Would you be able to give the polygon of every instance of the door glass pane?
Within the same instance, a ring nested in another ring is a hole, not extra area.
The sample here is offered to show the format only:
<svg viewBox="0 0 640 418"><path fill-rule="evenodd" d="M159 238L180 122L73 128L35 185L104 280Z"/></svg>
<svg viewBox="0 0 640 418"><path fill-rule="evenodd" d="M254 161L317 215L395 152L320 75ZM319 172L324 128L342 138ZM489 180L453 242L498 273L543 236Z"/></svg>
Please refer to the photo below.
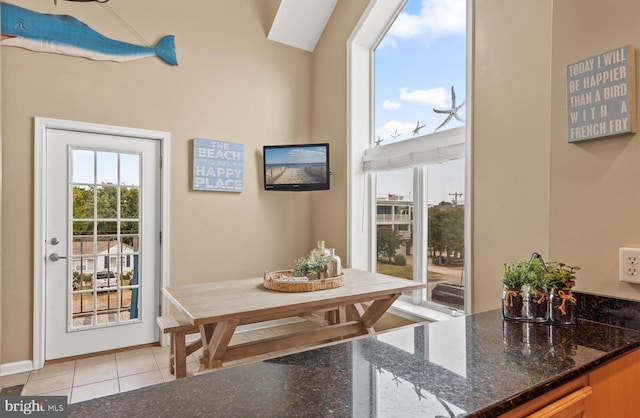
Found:
<svg viewBox="0 0 640 418"><path fill-rule="evenodd" d="M73 199L72 203L73 217L76 219L92 219L94 215L94 187L91 185L84 186L80 185L74 185L73 190Z"/></svg>
<svg viewBox="0 0 640 418"><path fill-rule="evenodd" d="M73 257L72 262L73 269L72 273L73 277L73 290L85 290L91 287L93 259L92 257Z"/></svg>
<svg viewBox="0 0 640 418"><path fill-rule="evenodd" d="M113 235L117 234L118 230L118 222L98 222L97 225L97 232L100 234L111 234Z"/></svg>
<svg viewBox="0 0 640 418"><path fill-rule="evenodd" d="M123 233L122 232L121 239L121 244L123 248L123 252L138 252L139 235L127 235Z"/></svg>
<svg viewBox="0 0 640 418"><path fill-rule="evenodd" d="M73 169L73 183L77 184L81 183L90 184L95 184L95 154L93 151L76 149L72 151Z"/></svg>
<svg viewBox="0 0 640 418"><path fill-rule="evenodd" d="M98 218L116 218L118 206L117 201L117 188L113 187L97 186L97 214Z"/></svg>
<svg viewBox="0 0 640 418"><path fill-rule="evenodd" d="M73 236L92 236L94 233L94 221L73 221Z"/></svg>
<svg viewBox="0 0 640 418"><path fill-rule="evenodd" d="M120 185L140 186L140 156L137 154L120 154L120 164L121 168L120 177Z"/></svg>
<svg viewBox="0 0 640 418"><path fill-rule="evenodd" d="M73 327L76 328L88 327L93 325L94 315L93 316L94 308L94 300L93 293L74 293L72 298L73 302Z"/></svg>
<svg viewBox="0 0 640 418"><path fill-rule="evenodd" d="M377 243L377 272L405 279L413 280L413 201L412 197L413 189L413 168L378 173L376 180L377 187L376 192L376 221Z"/></svg>
<svg viewBox="0 0 640 418"><path fill-rule="evenodd" d="M428 271L427 278L428 283L427 300L463 310L464 306L464 198L465 159L459 159L440 164L428 166L427 185L428 217L427 236Z"/></svg>
<svg viewBox="0 0 640 418"><path fill-rule="evenodd" d="M139 222L132 222L126 221L128 222L121 222L121 233L124 234L137 234L139 231Z"/></svg>
<svg viewBox="0 0 640 418"><path fill-rule="evenodd" d="M111 152L96 152L97 166L97 177L96 184L118 184L118 154Z"/></svg>
<svg viewBox="0 0 640 418"><path fill-rule="evenodd" d="M69 224L72 241L71 275L69 279L69 299L72 306L72 329L85 329L137 320L139 307L138 262L140 255L138 244L139 240L140 176L141 161L139 155L76 149L72 151L71 168L74 181L71 187L72 220Z"/></svg>
<svg viewBox="0 0 640 418"><path fill-rule="evenodd" d="M121 210L121 218L126 219L134 219L139 217L139 189L131 187L131 188L122 187L120 191L121 195L120 199L121 203L120 212Z"/></svg>
<svg viewBox="0 0 640 418"><path fill-rule="evenodd" d="M73 241L73 256L82 255L94 255L94 243L92 237L87 238L87 237L78 236L74 236ZM92 258L87 260L93 261Z"/></svg>

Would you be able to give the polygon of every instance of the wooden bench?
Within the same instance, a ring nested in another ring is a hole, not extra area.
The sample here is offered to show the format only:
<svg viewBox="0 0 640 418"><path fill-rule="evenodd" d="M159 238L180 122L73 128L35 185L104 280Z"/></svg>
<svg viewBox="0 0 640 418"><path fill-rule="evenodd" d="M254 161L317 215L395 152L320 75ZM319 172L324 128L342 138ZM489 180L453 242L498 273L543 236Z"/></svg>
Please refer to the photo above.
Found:
<svg viewBox="0 0 640 418"><path fill-rule="evenodd" d="M157 317L156 321L163 334L170 334L170 350L169 363L170 373L175 375L176 379L186 377L186 357L202 347L201 337L188 345L186 343L186 336L190 334L200 334L199 327L191 324L186 317L180 314L173 314L175 315L161 316Z"/></svg>

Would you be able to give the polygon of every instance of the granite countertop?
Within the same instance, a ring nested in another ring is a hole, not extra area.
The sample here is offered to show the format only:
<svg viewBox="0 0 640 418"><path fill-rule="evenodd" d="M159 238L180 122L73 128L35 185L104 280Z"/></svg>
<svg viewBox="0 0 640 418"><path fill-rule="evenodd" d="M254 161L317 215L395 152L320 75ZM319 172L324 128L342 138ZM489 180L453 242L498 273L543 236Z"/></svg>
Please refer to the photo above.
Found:
<svg viewBox="0 0 640 418"><path fill-rule="evenodd" d="M265 361L213 372L68 406L69 416L184 417L206 416L227 417L370 417L382 416L413 417L495 416L561 385L609 360L640 346L640 331L578 319L577 326L555 326L503 321L500 309L429 324L412 326Z"/></svg>

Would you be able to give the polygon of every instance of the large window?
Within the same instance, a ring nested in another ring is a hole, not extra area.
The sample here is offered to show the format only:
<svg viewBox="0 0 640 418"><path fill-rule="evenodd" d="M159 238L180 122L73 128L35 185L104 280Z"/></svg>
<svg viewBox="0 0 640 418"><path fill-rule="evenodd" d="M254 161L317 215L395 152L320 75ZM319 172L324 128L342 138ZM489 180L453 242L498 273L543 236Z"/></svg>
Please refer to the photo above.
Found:
<svg viewBox="0 0 640 418"><path fill-rule="evenodd" d="M466 14L466 0L410 0L396 2L395 11L375 0L352 37L350 47L350 152L351 174L350 197L350 255L353 266L373 270L405 279L427 283L427 290L405 297L414 303L442 310L465 310L465 299L468 293L465 265L467 250L465 243L465 219L469 219L466 181L466 117L467 113L466 57L467 53ZM360 89L365 83L354 79L359 75L367 78L374 94L364 95ZM357 230L356 221L366 226L367 231ZM358 194L362 203L357 203Z"/></svg>

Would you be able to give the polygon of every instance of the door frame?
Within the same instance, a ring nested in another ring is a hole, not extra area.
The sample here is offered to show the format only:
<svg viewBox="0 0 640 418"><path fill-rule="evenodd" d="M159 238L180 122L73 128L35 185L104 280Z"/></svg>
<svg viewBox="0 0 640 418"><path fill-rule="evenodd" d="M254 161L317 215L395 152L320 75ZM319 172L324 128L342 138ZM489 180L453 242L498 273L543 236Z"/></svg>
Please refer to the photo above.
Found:
<svg viewBox="0 0 640 418"><path fill-rule="evenodd" d="M66 120L41 117L35 117L34 122L34 251L33 332L33 369L43 368L45 362L46 290L45 286L46 226L46 196L47 180L46 176L47 150L47 130L52 129L130 137L141 139L160 141L160 229L161 239L159 251L160 288L168 286L169 258L169 210L170 202L169 198L170 172L169 154L170 146L170 132L165 132ZM162 302L163 296L160 290L160 298L157 302L159 307L166 310L166 304Z"/></svg>

